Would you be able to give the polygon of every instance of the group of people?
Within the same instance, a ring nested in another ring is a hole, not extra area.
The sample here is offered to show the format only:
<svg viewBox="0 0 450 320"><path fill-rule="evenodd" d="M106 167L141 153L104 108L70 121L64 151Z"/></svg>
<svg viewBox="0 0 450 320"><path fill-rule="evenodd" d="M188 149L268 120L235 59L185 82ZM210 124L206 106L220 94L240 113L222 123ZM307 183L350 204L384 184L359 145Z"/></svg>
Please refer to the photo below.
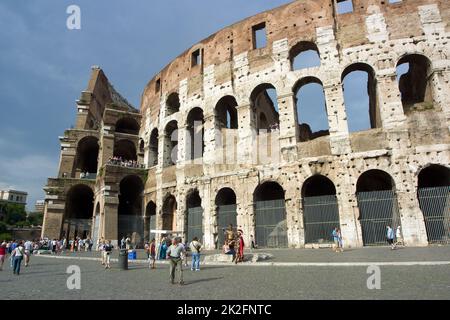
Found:
<svg viewBox="0 0 450 320"><path fill-rule="evenodd" d="M0 271L2 271L4 263L6 259L7 255L10 255L10 267L12 268L15 275L19 275L21 266L23 260L25 260L25 267L28 267L30 262L30 257L34 250L36 244L31 241L8 241L10 242L3 241L0 245Z"/></svg>
<svg viewBox="0 0 450 320"><path fill-rule="evenodd" d="M393 229L390 225L386 226L386 236L388 244L390 245L392 250L394 250L396 249L398 245L403 244L403 240L401 232L401 227L399 226L398 225L394 232L394 229Z"/></svg>
<svg viewBox="0 0 450 320"><path fill-rule="evenodd" d="M115 157L110 157L108 161L108 164L112 165L116 165L124 167L135 168L145 168L145 166L137 161L135 160L130 160L122 159L122 157L118 156L113 156Z"/></svg>
<svg viewBox="0 0 450 320"><path fill-rule="evenodd" d="M227 230L224 230L224 239L225 239L223 247L223 253L228 255L232 255L233 257L232 261L236 263L244 261L244 249L245 245L243 237L243 231L240 229L237 230L237 233L234 232L232 224L230 224ZM252 248L256 247L252 240Z"/></svg>

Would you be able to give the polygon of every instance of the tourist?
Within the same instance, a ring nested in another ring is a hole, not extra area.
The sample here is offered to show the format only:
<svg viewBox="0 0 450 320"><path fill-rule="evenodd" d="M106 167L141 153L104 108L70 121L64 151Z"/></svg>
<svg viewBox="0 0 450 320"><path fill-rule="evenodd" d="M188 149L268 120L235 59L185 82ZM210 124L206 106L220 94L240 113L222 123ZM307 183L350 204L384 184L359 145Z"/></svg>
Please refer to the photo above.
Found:
<svg viewBox="0 0 450 320"><path fill-rule="evenodd" d="M131 240L129 236L127 236L127 239L126 237L125 242L126 250L130 250L131 248Z"/></svg>
<svg viewBox="0 0 450 320"><path fill-rule="evenodd" d="M19 275L20 273L20 269L21 263L25 254L25 251L22 242L19 242L17 247L13 250L11 255L13 259L13 272L14 274Z"/></svg>
<svg viewBox="0 0 450 320"><path fill-rule="evenodd" d="M107 240L104 246L105 258L105 269L110 269L110 257L113 247L110 243L110 242L111 241Z"/></svg>
<svg viewBox="0 0 450 320"><path fill-rule="evenodd" d="M243 262L244 258L244 248L245 246L243 236L243 231L239 229L238 232L238 247L237 256L235 260L236 265L239 262Z"/></svg>
<svg viewBox="0 0 450 320"><path fill-rule="evenodd" d="M125 237L122 237L121 241L120 242L120 249L124 249L125 247Z"/></svg>
<svg viewBox="0 0 450 320"><path fill-rule="evenodd" d="M229 241L229 243L235 239L235 235L233 230L233 226L231 223L225 233L225 239Z"/></svg>
<svg viewBox="0 0 450 320"><path fill-rule="evenodd" d="M155 269L156 252L156 248L155 239L153 238L150 243L149 245L150 259L149 264L149 268L154 269Z"/></svg>
<svg viewBox="0 0 450 320"><path fill-rule="evenodd" d="M106 253L104 249L105 249L105 242L102 237L102 239L99 244L98 249L101 253L101 264L104 265L106 264Z"/></svg>
<svg viewBox="0 0 450 320"><path fill-rule="evenodd" d="M83 250L84 244L84 240L80 238L79 237L78 244L78 251L82 252L81 251Z"/></svg>
<svg viewBox="0 0 450 320"><path fill-rule="evenodd" d="M335 226L332 232L333 243L332 248L332 249L334 252L338 252L339 242L338 232L338 228L336 227Z"/></svg>
<svg viewBox="0 0 450 320"><path fill-rule="evenodd" d="M0 271L4 270L3 269L3 265L5 260L5 257L7 253L7 245L6 241L3 241L0 246Z"/></svg>
<svg viewBox="0 0 450 320"><path fill-rule="evenodd" d="M387 231L386 235L388 244L390 245L392 250L396 249L395 248L394 239L394 232L392 228L389 225L386 227Z"/></svg>
<svg viewBox="0 0 450 320"><path fill-rule="evenodd" d="M15 240L11 243L10 248L10 267L13 268L14 268L14 259L12 254L17 247L18 244L16 240Z"/></svg>
<svg viewBox="0 0 450 320"><path fill-rule="evenodd" d="M199 242L197 237L194 237L192 241L189 246L192 254L192 261L191 270L194 271L200 271L200 253L202 248L202 244Z"/></svg>
<svg viewBox="0 0 450 320"><path fill-rule="evenodd" d="M30 256L32 252L33 248L33 245L31 241L27 240L24 245L25 253L25 267L28 267L30 260Z"/></svg>
<svg viewBox="0 0 450 320"><path fill-rule="evenodd" d="M52 254L56 254L57 252L57 241L58 240L54 239L51 241L52 245Z"/></svg>
<svg viewBox="0 0 450 320"><path fill-rule="evenodd" d="M159 259L162 260L166 259L167 245L167 238L163 236L163 237L160 244L159 249Z"/></svg>
<svg viewBox="0 0 450 320"><path fill-rule="evenodd" d="M184 284L183 277L182 258L182 254L184 254L185 250L184 246L180 243L182 241L178 238L175 238L172 243L172 245L168 248L167 252L167 256L170 260L170 280L173 285L175 282L175 271L178 266L179 269L179 284L182 285Z"/></svg>

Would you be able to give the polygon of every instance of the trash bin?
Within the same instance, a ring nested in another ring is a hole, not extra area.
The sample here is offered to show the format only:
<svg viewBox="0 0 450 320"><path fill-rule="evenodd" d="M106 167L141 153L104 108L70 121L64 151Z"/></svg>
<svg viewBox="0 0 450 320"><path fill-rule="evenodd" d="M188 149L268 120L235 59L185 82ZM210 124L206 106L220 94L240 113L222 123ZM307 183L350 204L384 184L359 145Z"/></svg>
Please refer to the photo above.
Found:
<svg viewBox="0 0 450 320"><path fill-rule="evenodd" d="M122 248L119 252L118 260L119 268L122 270L128 270L128 254L127 250L123 249Z"/></svg>
<svg viewBox="0 0 450 320"><path fill-rule="evenodd" d="M128 259L131 260L136 260L137 258L137 254L135 250L129 250L128 253Z"/></svg>

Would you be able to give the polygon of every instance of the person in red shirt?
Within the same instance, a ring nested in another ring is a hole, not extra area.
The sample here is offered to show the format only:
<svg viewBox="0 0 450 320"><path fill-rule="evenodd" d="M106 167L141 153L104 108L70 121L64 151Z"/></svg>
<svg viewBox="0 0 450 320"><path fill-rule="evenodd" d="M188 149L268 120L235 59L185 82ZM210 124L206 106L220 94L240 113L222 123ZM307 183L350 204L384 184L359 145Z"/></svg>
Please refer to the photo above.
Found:
<svg viewBox="0 0 450 320"><path fill-rule="evenodd" d="M150 259L150 263L149 267L152 269L155 269L156 254L156 250L155 239L153 238L149 246Z"/></svg>
<svg viewBox="0 0 450 320"><path fill-rule="evenodd" d="M238 251L237 256L235 260L235 263L242 262L244 257L244 248L245 246L243 236L243 231L239 229L238 232Z"/></svg>
<svg viewBox="0 0 450 320"><path fill-rule="evenodd" d="M6 254L6 242L2 242L4 243L1 243L0 248L0 271L4 270L3 269L3 266Z"/></svg>

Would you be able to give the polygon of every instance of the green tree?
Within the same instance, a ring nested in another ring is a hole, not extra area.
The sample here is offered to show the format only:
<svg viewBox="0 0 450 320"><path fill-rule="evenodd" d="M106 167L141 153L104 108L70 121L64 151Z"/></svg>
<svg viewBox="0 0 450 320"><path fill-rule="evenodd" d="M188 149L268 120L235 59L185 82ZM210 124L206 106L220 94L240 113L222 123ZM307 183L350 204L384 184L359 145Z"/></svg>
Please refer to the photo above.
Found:
<svg viewBox="0 0 450 320"><path fill-rule="evenodd" d="M26 213L24 205L8 203L3 203L1 204L2 208L1 209L5 216L5 217L4 221L9 225L15 225L17 222L26 220Z"/></svg>
<svg viewBox="0 0 450 320"><path fill-rule="evenodd" d="M28 215L27 220L31 225L37 226L39 225L40 227L43 223L43 213L37 212L30 212Z"/></svg>

